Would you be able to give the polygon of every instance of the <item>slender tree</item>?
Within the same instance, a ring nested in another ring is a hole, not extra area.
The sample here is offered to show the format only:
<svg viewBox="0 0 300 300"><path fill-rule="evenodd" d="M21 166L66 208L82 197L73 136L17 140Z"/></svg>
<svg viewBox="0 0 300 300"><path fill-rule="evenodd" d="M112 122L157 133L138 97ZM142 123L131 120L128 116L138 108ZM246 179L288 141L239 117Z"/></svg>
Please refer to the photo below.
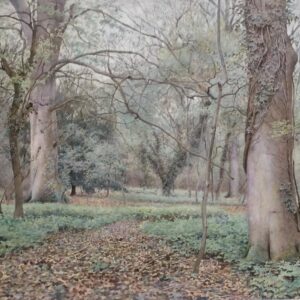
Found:
<svg viewBox="0 0 300 300"><path fill-rule="evenodd" d="M297 60L297 56L292 46L291 41L287 33L287 0L247 0L245 6L246 39L248 50L249 90L244 165L247 175L247 198L249 218L249 227L250 249L247 257L262 260L276 260L296 255L299 250L300 243L300 236L297 216L299 211L296 196L296 189L294 177L293 154L294 143L293 126L293 73Z"/></svg>

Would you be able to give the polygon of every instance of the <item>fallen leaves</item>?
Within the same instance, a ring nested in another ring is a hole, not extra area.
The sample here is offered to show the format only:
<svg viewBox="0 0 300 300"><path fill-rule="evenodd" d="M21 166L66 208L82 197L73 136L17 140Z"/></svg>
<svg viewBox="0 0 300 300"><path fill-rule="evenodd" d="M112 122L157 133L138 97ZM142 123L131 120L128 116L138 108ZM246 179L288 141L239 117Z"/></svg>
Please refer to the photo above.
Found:
<svg viewBox="0 0 300 300"><path fill-rule="evenodd" d="M170 248L163 240L148 236L140 232L138 222L119 222L99 230L76 232L63 232L48 238L42 246L26 250L18 254L9 254L0 260L0 299L75 299L133 299L137 300L150 299L250 299L249 291L246 285L246 280L231 270L230 266L213 259L209 259L202 261L199 275L193 275L191 271L194 261L194 257L186 257Z"/></svg>

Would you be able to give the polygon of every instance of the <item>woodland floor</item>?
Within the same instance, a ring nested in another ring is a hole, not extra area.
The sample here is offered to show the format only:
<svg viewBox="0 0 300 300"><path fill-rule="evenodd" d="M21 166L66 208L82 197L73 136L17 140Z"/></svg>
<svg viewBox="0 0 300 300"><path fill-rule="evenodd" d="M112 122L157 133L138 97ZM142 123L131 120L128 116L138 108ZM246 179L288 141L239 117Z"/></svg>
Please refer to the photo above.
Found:
<svg viewBox="0 0 300 300"><path fill-rule="evenodd" d="M247 287L246 278L234 272L229 265L214 259L206 259L201 264L199 276L193 275L191 271L195 256L184 256L170 248L163 240L145 235L139 228L140 224L134 221L124 221L110 225L98 230L80 231L74 232L66 231L50 236L42 245L25 250L21 253L9 254L0 259L0 299L31 299L123 299L198 299L251 299L250 293Z"/></svg>

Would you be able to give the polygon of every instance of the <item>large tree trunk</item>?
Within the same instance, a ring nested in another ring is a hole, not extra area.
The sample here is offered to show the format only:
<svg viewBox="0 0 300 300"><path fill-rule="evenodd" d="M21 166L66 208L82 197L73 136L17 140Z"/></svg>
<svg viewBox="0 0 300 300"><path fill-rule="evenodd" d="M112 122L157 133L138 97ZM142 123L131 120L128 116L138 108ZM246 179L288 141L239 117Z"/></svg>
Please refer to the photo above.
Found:
<svg viewBox="0 0 300 300"><path fill-rule="evenodd" d="M232 139L230 150L230 174L229 189L227 197L235 197L239 196L240 183L239 164L239 148L237 136Z"/></svg>
<svg viewBox="0 0 300 300"><path fill-rule="evenodd" d="M64 191L58 177L58 151L57 147L58 143L57 138L57 132L56 128L57 124L56 115L51 109L50 104L53 103L55 96L55 88L54 79L49 79L53 82L47 82L36 88L32 96L32 100L34 104L35 110L30 116L31 130L31 197L31 201L48 202L60 202L64 201Z"/></svg>
<svg viewBox="0 0 300 300"><path fill-rule="evenodd" d="M250 77L248 111L248 118L247 122L244 166L247 174L247 197L249 220L249 229L250 249L247 257L258 260L277 260L296 255L299 250L300 235L298 229L297 219L298 207L295 194L295 185L292 153L294 145L293 126L293 73L297 58L287 34L286 0L246 0L246 8L245 15L249 56L249 69Z"/></svg>
<svg viewBox="0 0 300 300"><path fill-rule="evenodd" d="M31 164L30 168L31 176L31 201L55 202L64 200L64 190L58 179L58 171L57 162L58 158L56 125L57 127L56 114L51 110L54 104L56 91L55 80L55 75L51 74L50 69L57 63L62 42L62 35L66 27L64 23L64 9L66 0L38 0L34 1L34 11L29 5L28 1L22 0L9 0L14 7L19 18L22 30L22 34L29 52L29 56L25 66L25 73L17 74L21 77L32 77L24 79L31 79L33 85L29 90L29 96L30 102L28 106L33 108L30 118L31 130ZM6 67L9 77L14 77L13 71ZM13 167L15 168L19 166L13 162ZM11 130L11 139L15 133ZM16 121L16 125L20 123Z"/></svg>
<svg viewBox="0 0 300 300"><path fill-rule="evenodd" d="M56 112L51 109L55 102L56 90L55 76L51 74L37 82L30 96L33 106L33 111L30 116L31 132L31 188L32 190L31 201L48 202L61 202L65 201L64 189L58 178L58 168L57 125ZM43 44L48 44L47 52L37 61L35 70L33 74L33 79L36 80L44 76L58 60L62 40L59 35L63 21L64 9L66 0L39 0L37 12L38 24L36 35L38 42L37 51L42 51Z"/></svg>

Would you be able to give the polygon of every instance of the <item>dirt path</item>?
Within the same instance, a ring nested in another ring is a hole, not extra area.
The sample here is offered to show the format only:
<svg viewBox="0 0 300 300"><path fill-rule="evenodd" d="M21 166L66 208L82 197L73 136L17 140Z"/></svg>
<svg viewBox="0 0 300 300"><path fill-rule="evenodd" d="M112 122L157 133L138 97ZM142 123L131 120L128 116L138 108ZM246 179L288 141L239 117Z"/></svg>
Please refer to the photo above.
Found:
<svg viewBox="0 0 300 300"><path fill-rule="evenodd" d="M65 232L51 237L41 246L23 251L20 255L12 254L0 259L0 299L18 299L22 300L47 299L91 299L133 299L137 300L150 299L195 299L199 300L210 299L246 299L250 298L244 279L233 272L229 266L214 260L205 260L201 265L199 276L192 276L191 267L194 261L194 257L185 257L175 252L164 242L156 238L147 236L140 232L138 224L134 222L120 222L96 231L74 232Z"/></svg>

